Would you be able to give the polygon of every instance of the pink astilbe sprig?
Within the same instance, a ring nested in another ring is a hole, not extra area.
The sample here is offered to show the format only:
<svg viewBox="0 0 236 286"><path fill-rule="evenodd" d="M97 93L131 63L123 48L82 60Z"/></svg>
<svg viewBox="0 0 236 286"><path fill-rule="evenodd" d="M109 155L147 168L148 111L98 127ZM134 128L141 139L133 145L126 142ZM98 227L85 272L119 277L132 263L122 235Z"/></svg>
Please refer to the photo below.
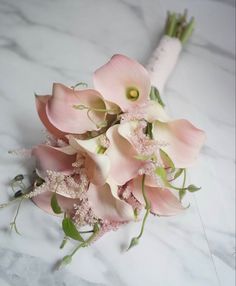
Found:
<svg viewBox="0 0 236 286"><path fill-rule="evenodd" d="M99 219L94 213L89 203L88 196L87 198L86 193L83 193L79 200L74 206L74 212L72 216L72 218L76 226L79 227L79 228L87 225L92 226L96 223L97 223Z"/></svg>
<svg viewBox="0 0 236 286"><path fill-rule="evenodd" d="M138 107L139 108L135 107L137 108L133 108L128 111L123 113L122 115L121 113L120 120L121 124L127 122L132 121L141 120L145 117L145 113L144 110Z"/></svg>
<svg viewBox="0 0 236 286"><path fill-rule="evenodd" d="M118 193L121 198L122 199L132 206L132 207L134 211L136 216L138 216L140 213L143 207L141 203L135 198L132 192L133 188L133 186L132 182L129 182L123 186L120 186L119 189Z"/></svg>
<svg viewBox="0 0 236 286"><path fill-rule="evenodd" d="M147 122L143 120L140 120L137 124L137 126L133 129L130 137L131 139L131 141L138 154L141 154L145 156L150 156L150 157L156 153L158 149L158 142L152 139L151 140L147 134L145 134L145 130L147 127Z"/></svg>

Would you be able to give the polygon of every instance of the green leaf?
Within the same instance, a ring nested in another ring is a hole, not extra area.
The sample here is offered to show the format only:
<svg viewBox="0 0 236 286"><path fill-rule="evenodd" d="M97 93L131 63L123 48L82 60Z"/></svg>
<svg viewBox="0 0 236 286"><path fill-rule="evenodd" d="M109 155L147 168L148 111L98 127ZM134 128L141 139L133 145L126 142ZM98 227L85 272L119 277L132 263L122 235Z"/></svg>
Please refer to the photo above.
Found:
<svg viewBox="0 0 236 286"><path fill-rule="evenodd" d="M165 168L161 167L157 167L155 171L158 176L162 179L164 183L168 183L167 180L167 176Z"/></svg>
<svg viewBox="0 0 236 286"><path fill-rule="evenodd" d="M132 238L132 239L128 248L127 251L133 247L137 245L138 245L139 241L140 240L136 237Z"/></svg>
<svg viewBox="0 0 236 286"><path fill-rule="evenodd" d="M182 189L183 190L179 190L179 198L181 202L183 198L186 194L186 190Z"/></svg>
<svg viewBox="0 0 236 286"><path fill-rule="evenodd" d="M194 185L189 185L187 188L189 192L195 192L200 190L202 188L197 187Z"/></svg>
<svg viewBox="0 0 236 286"><path fill-rule="evenodd" d="M153 139L152 127L153 129L152 123L148 122L147 121L146 135L149 135L147 136L151 139Z"/></svg>
<svg viewBox="0 0 236 286"><path fill-rule="evenodd" d="M52 197L51 198L51 207L53 211L55 214L60 214L64 212L62 211L60 206L59 205L57 200L56 193L53 193Z"/></svg>
<svg viewBox="0 0 236 286"><path fill-rule="evenodd" d="M181 169L181 168L177 170L174 176L173 180L178 179L176 178L180 177L184 170L185 169Z"/></svg>
<svg viewBox="0 0 236 286"><path fill-rule="evenodd" d="M149 94L150 99L157 102L163 107L165 107L165 105L161 98L160 94L157 88L153 86L151 88L150 96Z"/></svg>
<svg viewBox="0 0 236 286"><path fill-rule="evenodd" d="M62 222L62 228L66 236L67 236L75 240L79 241L84 242L84 240L77 229L73 222L70 218L67 218L65 217Z"/></svg>
<svg viewBox="0 0 236 286"><path fill-rule="evenodd" d="M175 168L175 166L173 162L167 153L161 149L160 150L160 155L163 162L163 163L169 167L171 167L171 168L174 172Z"/></svg>

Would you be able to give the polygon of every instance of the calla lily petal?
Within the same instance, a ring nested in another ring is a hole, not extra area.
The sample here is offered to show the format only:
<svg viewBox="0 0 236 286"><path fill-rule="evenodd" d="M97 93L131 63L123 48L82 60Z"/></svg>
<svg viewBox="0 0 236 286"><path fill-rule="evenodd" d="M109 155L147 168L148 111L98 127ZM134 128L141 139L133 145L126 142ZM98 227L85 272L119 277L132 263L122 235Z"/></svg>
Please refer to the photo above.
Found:
<svg viewBox="0 0 236 286"><path fill-rule="evenodd" d="M51 206L51 198L53 193L48 191L47 191L32 198L32 201L40 208L46 212L50 214L55 214L52 209ZM73 206L78 202L78 199L73 199L62 196L58 194L57 195L57 199L58 203L63 211L66 212L64 211L70 212L68 211L73 210Z"/></svg>
<svg viewBox="0 0 236 286"><path fill-rule="evenodd" d="M189 121L182 119L177 120L164 123L162 122L156 121L153 128L153 135L155 140L159 141L163 145L162 149L166 152L174 163L176 168L185 168L191 166L197 158L200 150L205 140L205 134L202 130L198 129L192 125Z"/></svg>
<svg viewBox="0 0 236 286"><path fill-rule="evenodd" d="M119 125L114 125L108 129L106 134L110 142L110 145L106 151L106 153L110 159L111 163L110 175L115 181L119 185L124 185L128 181L133 178L137 176L139 170L143 163L134 158L137 154L135 150L128 140L121 136L118 131Z"/></svg>
<svg viewBox="0 0 236 286"><path fill-rule="evenodd" d="M150 92L151 86L149 75L146 69L136 61L122 55L114 55L109 62L94 72L94 77L93 77L95 89L99 91L103 96L106 100L111 101L115 103L124 111L136 106L146 101L148 98ZM137 97L130 99L127 96L127 92L129 89L137 91Z"/></svg>
<svg viewBox="0 0 236 286"><path fill-rule="evenodd" d="M96 91L92 89L80 90L76 91L61 84L57 83L53 85L53 94L50 98L46 106L46 111L49 121L60 130L67 133L81 134L91 130L95 130L99 129L95 124L101 124L104 120L105 116L105 112L97 111L92 111L89 113L91 118L88 117L88 109L76 109L75 106L82 105L94 109L105 109L106 107L104 102L100 94Z"/></svg>
<svg viewBox="0 0 236 286"><path fill-rule="evenodd" d="M85 156L85 167L86 173L90 182L96 185L104 185L107 177L108 177L110 169L110 161L109 157L105 154L98 154L97 151L98 143L98 138L94 138L87 140L81 140L77 139L74 137L70 135L66 137L69 139L69 143L72 147L76 149Z"/></svg>
<svg viewBox="0 0 236 286"><path fill-rule="evenodd" d="M38 173L40 177L45 178L47 174L46 173L47 170L55 171L57 172L61 172L64 174L68 175L73 173L73 169L72 165L75 161L76 159L75 155L69 155L63 152L63 147L62 149L53 147L48 145L39 145L35 147L34 146L32 153L32 155L36 157L36 168Z"/></svg>
<svg viewBox="0 0 236 286"><path fill-rule="evenodd" d="M64 139L66 133L65 133L58 129L50 122L46 113L46 105L51 96L47 95L45 96L41 96L35 95L35 99L37 111L40 118L42 122L48 131L54 136L59 139Z"/></svg>
<svg viewBox="0 0 236 286"><path fill-rule="evenodd" d="M108 178L110 167L110 162L109 158L105 155L101 154L96 155L94 154L88 154L88 156L86 156L85 163L85 165L86 173L90 182L95 184L98 185L102 185L105 183L107 176Z"/></svg>
<svg viewBox="0 0 236 286"><path fill-rule="evenodd" d="M168 216L175 215L183 211L184 209L177 197L169 190L165 188L154 187L146 186L145 184L145 193L147 197L151 204L151 212L158 215ZM144 205L145 205L143 196L142 191L142 178L140 175L139 177L134 180L133 179L132 185L133 183L133 194L138 201Z"/></svg>
<svg viewBox="0 0 236 286"><path fill-rule="evenodd" d="M98 186L91 184L90 185L87 193L90 204L96 216L102 219L112 221L120 222L133 220L134 216L132 207L128 204L120 199L119 199L117 195L118 187L114 185L112 187L107 183L102 186Z"/></svg>
<svg viewBox="0 0 236 286"><path fill-rule="evenodd" d="M171 121L164 109L158 102L150 100L142 107L140 109L144 114L144 119L151 123L157 120L163 122Z"/></svg>
<svg viewBox="0 0 236 286"><path fill-rule="evenodd" d="M129 141L130 144L133 145L132 140L133 133L135 129L135 127L136 129L139 123L139 121L135 120L133 121L126 122L124 123L119 125L118 132L120 135L128 141Z"/></svg>

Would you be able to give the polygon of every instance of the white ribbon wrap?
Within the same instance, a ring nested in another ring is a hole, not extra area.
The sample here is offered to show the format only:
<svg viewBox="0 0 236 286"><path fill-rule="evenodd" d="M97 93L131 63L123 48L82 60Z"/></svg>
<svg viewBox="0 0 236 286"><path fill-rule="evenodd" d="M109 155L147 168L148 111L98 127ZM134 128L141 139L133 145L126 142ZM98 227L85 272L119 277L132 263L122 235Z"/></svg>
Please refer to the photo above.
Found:
<svg viewBox="0 0 236 286"><path fill-rule="evenodd" d="M166 35L162 37L160 42L157 48L154 52L149 61L146 67L149 72L151 80L151 84L157 88L161 95L165 86L167 80L169 76L173 70L175 66L182 48L182 44L180 40L176 38L170 37Z"/></svg>

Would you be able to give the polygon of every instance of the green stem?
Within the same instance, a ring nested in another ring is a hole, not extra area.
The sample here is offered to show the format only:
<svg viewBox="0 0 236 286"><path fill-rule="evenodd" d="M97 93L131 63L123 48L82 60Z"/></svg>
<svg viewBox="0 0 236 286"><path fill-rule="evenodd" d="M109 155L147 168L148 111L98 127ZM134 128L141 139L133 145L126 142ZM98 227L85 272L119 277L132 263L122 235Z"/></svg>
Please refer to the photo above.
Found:
<svg viewBox="0 0 236 286"><path fill-rule="evenodd" d="M185 187L187 174L186 169L183 169L183 174L184 174L182 187L184 190Z"/></svg>
<svg viewBox="0 0 236 286"><path fill-rule="evenodd" d="M140 239L142 237L144 230L147 218L150 212L150 208L146 208L146 210L142 223L141 229L139 235L135 238Z"/></svg>
<svg viewBox="0 0 236 286"><path fill-rule="evenodd" d="M98 224L95 224L93 230L92 229L93 234L86 240L77 246L71 253L72 254L67 255L64 257L59 265L59 269L62 266L67 264L71 262L72 260L72 258L80 248L87 247L94 239L98 233L99 232L99 228Z"/></svg>
<svg viewBox="0 0 236 286"><path fill-rule="evenodd" d="M186 183L186 169L183 169L183 177L182 190L179 190L179 198L181 202L186 193L185 185Z"/></svg>
<svg viewBox="0 0 236 286"><path fill-rule="evenodd" d="M195 22L194 18L192 18L185 28L181 36L180 37L180 41L184 44L186 43L192 34L194 28Z"/></svg>
<svg viewBox="0 0 236 286"><path fill-rule="evenodd" d="M83 86L86 88L88 87L88 84L84 82L80 82L71 87L74 91L76 87Z"/></svg>
<svg viewBox="0 0 236 286"><path fill-rule="evenodd" d="M150 202L149 202L145 192L145 176L146 178L145 173L142 178L142 194L145 202L145 206L146 212L144 216L141 228L140 233L137 237L137 239L140 239L143 233L146 221L151 209L151 205Z"/></svg>
<svg viewBox="0 0 236 286"><path fill-rule="evenodd" d="M193 31L195 25L195 21L193 17L191 18L189 22L187 22L187 10L185 9L184 13L177 16L176 17L176 13L172 13L168 12L167 17L165 31L165 35L167 35L170 37L177 38L184 44L188 41Z"/></svg>
<svg viewBox="0 0 236 286"><path fill-rule="evenodd" d="M94 232L89 238L75 248L70 255L72 257L79 249L83 247L87 247L90 243L95 238L97 234L97 232Z"/></svg>
<svg viewBox="0 0 236 286"><path fill-rule="evenodd" d="M139 240L142 236L144 231L145 225L149 214L151 210L151 206L150 202L149 202L145 192L145 173L142 178L142 193L145 203L145 207L146 211L142 222L141 229L139 233L136 237L133 237L127 250L128 250L132 247L138 244Z"/></svg>
<svg viewBox="0 0 236 286"><path fill-rule="evenodd" d="M28 199L28 194L29 193L25 194L19 197L15 198L11 200L6 203L0 204L0 209L3 208L4 208L22 199L23 200L24 199Z"/></svg>
<svg viewBox="0 0 236 286"><path fill-rule="evenodd" d="M176 15L174 12L170 17L170 20L169 25L167 31L167 35L171 37L173 36L173 33L177 22Z"/></svg>
<svg viewBox="0 0 236 286"><path fill-rule="evenodd" d="M88 107L84 105L73 105L73 108L81 110L88 110L93 111L106 113L109 112L117 113L119 111L116 109L110 109L96 108Z"/></svg>
<svg viewBox="0 0 236 286"><path fill-rule="evenodd" d="M65 236L60 246L60 249L63 249L68 240L68 238L69 237Z"/></svg>
<svg viewBox="0 0 236 286"><path fill-rule="evenodd" d="M20 235L20 234L17 228L16 224L16 220L18 216L20 208L21 205L24 199L24 198L21 197L21 199L19 203L17 208L16 213L13 220L10 224L11 230L14 228L16 232L16 233Z"/></svg>
<svg viewBox="0 0 236 286"><path fill-rule="evenodd" d="M150 204L147 198L145 191L145 180L146 176L145 173L142 177L142 186L141 184L142 189L142 193L145 203L145 208L147 209Z"/></svg>

